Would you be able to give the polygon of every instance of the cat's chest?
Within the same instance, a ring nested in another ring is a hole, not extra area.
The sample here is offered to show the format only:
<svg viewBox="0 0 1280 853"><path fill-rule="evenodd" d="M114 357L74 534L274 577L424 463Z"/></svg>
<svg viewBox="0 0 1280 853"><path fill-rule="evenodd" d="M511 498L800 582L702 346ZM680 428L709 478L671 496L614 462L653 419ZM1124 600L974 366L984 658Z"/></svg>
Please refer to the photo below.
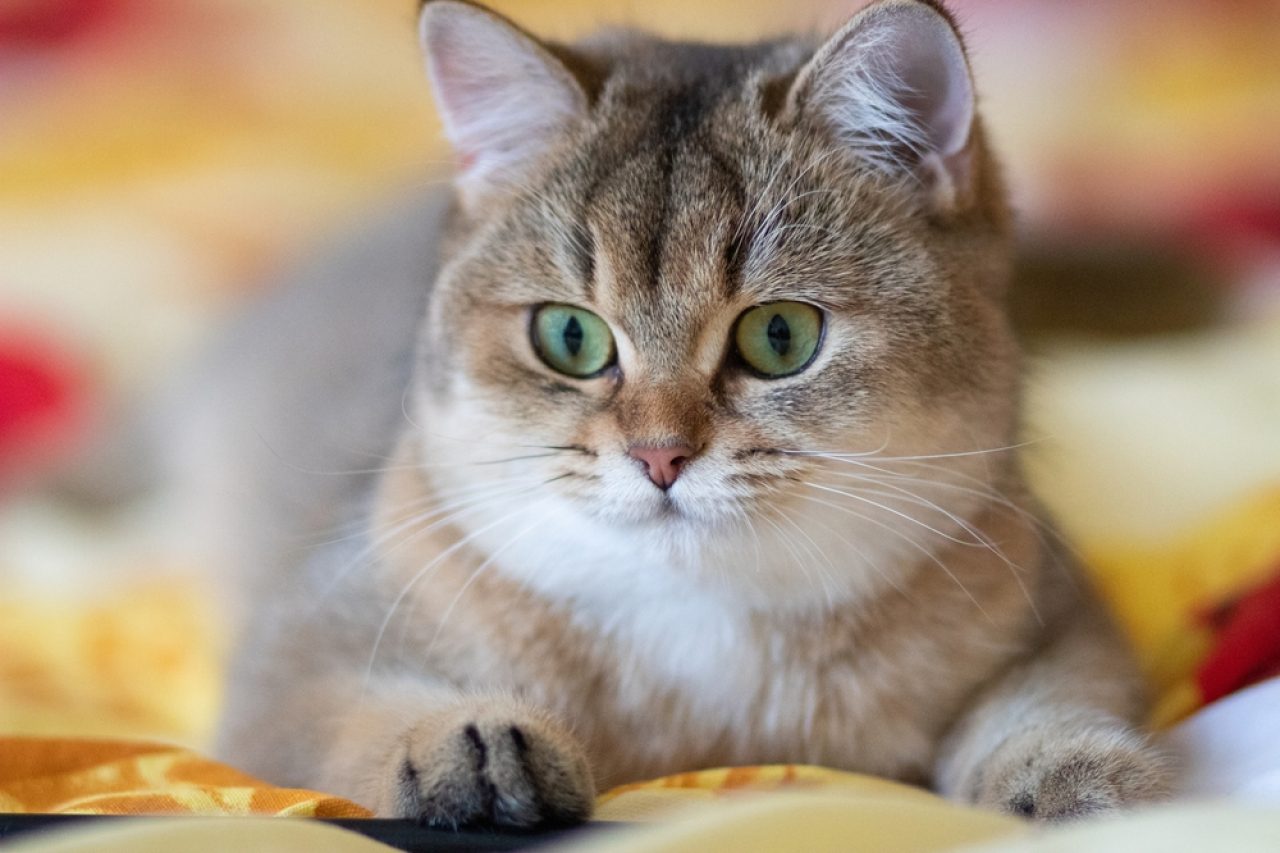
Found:
<svg viewBox="0 0 1280 853"><path fill-rule="evenodd" d="M607 620L585 619L579 628L592 646L590 653L559 657L564 664L549 672L545 650L529 645L509 661L511 680L520 691L564 716L589 743L599 765L610 779L625 781L700 767L764 763L812 763L914 778L932 750L933 726L924 707L891 709L898 691L874 658L860 654L855 630L819 617L782 626L762 622L698 596L687 595L664 602L635 602Z"/></svg>
<svg viewBox="0 0 1280 853"><path fill-rule="evenodd" d="M415 663L469 690L512 691L560 715L586 743L603 778L618 783L701 767L769 763L811 763L908 779L924 777L937 738L979 678L1002 653L991 643L973 641L970 621L947 617L946 598L926 588L845 602L843 607L789 611L753 609L690 584L665 580L659 566L627 574L634 580L625 587L579 573L571 585L548 574L486 574L462 564L445 568L414 606L420 642L404 646L430 650ZM934 601L928 610L916 605L921 599ZM574 596L556 594L572 586Z"/></svg>
<svg viewBox="0 0 1280 853"><path fill-rule="evenodd" d="M766 692L777 671L775 653L779 639L760 629L749 617L704 596L687 595L636 607L602 620L586 617L586 630L596 633L607 653L600 663L604 666L616 666L614 698L620 710L642 712L659 695L692 713L727 721L740 717L751 700Z"/></svg>

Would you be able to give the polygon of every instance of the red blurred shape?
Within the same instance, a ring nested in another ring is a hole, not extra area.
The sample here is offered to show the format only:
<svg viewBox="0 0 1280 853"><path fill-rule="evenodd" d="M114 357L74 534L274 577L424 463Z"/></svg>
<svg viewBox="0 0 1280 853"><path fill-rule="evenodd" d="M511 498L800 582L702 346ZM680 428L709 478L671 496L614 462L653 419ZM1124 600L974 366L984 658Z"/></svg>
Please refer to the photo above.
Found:
<svg viewBox="0 0 1280 853"><path fill-rule="evenodd" d="M1204 703L1212 702L1237 690L1280 673L1280 572L1271 581L1213 612L1209 617L1210 626L1216 633L1216 644L1197 672L1197 681Z"/></svg>
<svg viewBox="0 0 1280 853"><path fill-rule="evenodd" d="M46 344L32 340L29 336L8 334L0 329L0 482L19 470L36 467L68 446L82 424L85 401L82 384L67 358Z"/></svg>
<svg viewBox="0 0 1280 853"><path fill-rule="evenodd" d="M1208 250L1229 255L1255 247L1268 246L1280 246L1280 203L1273 199L1257 198L1224 198L1204 204L1184 222L1182 237Z"/></svg>
<svg viewBox="0 0 1280 853"><path fill-rule="evenodd" d="M66 43L101 30L121 17L131 0L6 0L0 3L0 46L35 47L50 47Z"/></svg>

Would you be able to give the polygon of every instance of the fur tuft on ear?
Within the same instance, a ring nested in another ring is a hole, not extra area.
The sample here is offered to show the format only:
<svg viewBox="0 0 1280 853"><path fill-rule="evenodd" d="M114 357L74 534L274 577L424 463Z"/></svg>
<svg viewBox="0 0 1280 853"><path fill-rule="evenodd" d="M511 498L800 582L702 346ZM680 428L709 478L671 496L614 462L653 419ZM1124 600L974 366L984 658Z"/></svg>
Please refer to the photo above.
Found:
<svg viewBox="0 0 1280 853"><path fill-rule="evenodd" d="M970 141L975 112L972 80L962 42L951 21L935 4L921 0L882 0L861 11L821 47L798 76L790 92L789 106L819 123L840 145L885 174L916 176L929 190L938 204L951 205L971 182Z"/></svg>
<svg viewBox="0 0 1280 853"><path fill-rule="evenodd" d="M430 0L422 7L421 38L429 75L446 135L454 147L459 163L457 182L464 204L470 207L482 202L489 194L518 186L530 166L557 141L563 131L586 112L587 98L571 72L542 44L506 19L484 8L461 0Z"/></svg>

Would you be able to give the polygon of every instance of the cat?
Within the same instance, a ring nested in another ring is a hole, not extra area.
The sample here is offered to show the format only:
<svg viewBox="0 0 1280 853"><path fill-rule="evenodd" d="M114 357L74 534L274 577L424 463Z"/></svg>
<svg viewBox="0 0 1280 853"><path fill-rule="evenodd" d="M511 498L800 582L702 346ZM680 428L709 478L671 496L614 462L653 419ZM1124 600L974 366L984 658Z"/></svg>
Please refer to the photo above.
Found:
<svg viewBox="0 0 1280 853"><path fill-rule="evenodd" d="M452 186L423 193L259 305L189 390L199 399L180 454L208 497L203 519L224 532L247 574L229 581L249 602L229 682L219 755L273 782L344 794L378 813L444 826L532 827L583 821L601 787L708 766L803 761L928 785L949 797L1045 821L1107 811L1167 796L1171 764L1136 725L1144 713L1143 685L1131 657L1024 484L1016 459L1021 361L1003 306L1011 248L1011 214L978 114L966 52L949 11L933 0L877 0L825 41L789 37L740 47L674 42L631 31L611 31L569 46L543 42L495 12L462 0L429 0L421 11L421 36L438 109L459 164Z"/></svg>

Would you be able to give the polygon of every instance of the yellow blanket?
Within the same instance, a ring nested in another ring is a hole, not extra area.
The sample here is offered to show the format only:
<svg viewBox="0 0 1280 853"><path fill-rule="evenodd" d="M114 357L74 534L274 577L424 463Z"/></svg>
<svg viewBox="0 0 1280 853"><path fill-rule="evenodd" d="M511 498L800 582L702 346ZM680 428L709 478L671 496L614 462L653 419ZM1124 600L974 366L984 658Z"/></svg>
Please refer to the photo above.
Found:
<svg viewBox="0 0 1280 853"><path fill-rule="evenodd" d="M878 853L1053 853L1066 850L1123 851L1151 848L1173 853L1218 847L1244 853L1272 851L1280 844L1280 811L1236 806L1182 806L1037 833L1018 819L954 805L923 791L876 779L799 766L708 770L620 788L600 797L599 818L609 820L661 820L642 829L583 836L569 845L582 853L647 853L720 849L741 853L867 851ZM368 814L355 805L314 792L270 788L235 771L178 749L152 745L12 739L0 741L0 807L17 812L25 808L74 813L288 815L359 817ZM387 853L392 849L345 831L307 821L242 820L230 823L189 817L179 820L150 820L117 825L99 824L21 840L14 847L24 853L131 853L179 850L201 853L239 849L271 850L275 853ZM785 792L766 798L751 795L763 790Z"/></svg>
<svg viewBox="0 0 1280 853"><path fill-rule="evenodd" d="M103 394L140 387L188 349L213 315L338 223L352 218L383 193L419 183L427 161L445 160L427 104L408 2L379 4L356 0L132 0L94 3L0 3L1 34L13 41L21 93L6 92L0 131L0 254L4 259L0 312L33 318L58 341L75 342ZM360 815L359 807L316 792L276 789L198 756L208 741L220 691L221 639L205 617L202 591L180 585L121 581L110 596L28 590L13 576L63 574L73 589L132 561L107 547L100 526L86 524L88 564L69 572L68 545L77 531L6 507L0 518L0 734L0 795L4 811ZM1175 721L1201 704L1195 670L1218 639L1203 617L1259 584L1280 565L1280 498L1266 388L1280 349L1274 321L1254 344L1173 353L1136 353L1144 388L1176 374L1199 394L1141 407L1151 420L1125 419L1136 384L1127 373L1109 385L1058 376L1049 395L1032 390L1037 427L1064 440L1066 467L1034 466L1038 487L1081 546L1109 602L1131 633L1159 695L1157 721ZM989 65L985 84L1015 83L991 101L993 128L1001 128L1016 183L1077 198L1093 216L1105 198L1129 200L1111 215L1167 224L1195 195L1247 174L1251 186L1275 175L1276 113L1256 106L1276 89L1275 20L1259 2L1173 9L1114 52L1069 56L1050 79L1026 86L1025 45L1043 33L1018 30L1020 16L999 14L974 21L974 33L1006 32L976 55ZM814 768L782 767L705 771L609 792L600 801L600 816L633 819L691 800L730 800L747 788L818 788L943 808L924 792ZM725 38L772 30L834 8L823 0L778 4L665 1L643 5L646 22L688 36ZM1146 541L1104 534L1105 523L1182 495L1206 495L1205 485L1230 485L1187 511L1197 522ZM599 4L581 0L500 3L539 31L569 34L601 19ZM1164 452L1147 454L1155 429L1244 399L1250 405L1223 418L1165 434ZM773 823L775 833L817 823L846 840L848 827L817 806ZM1075 44L1109 45L1126 20L1089 15L1100 35ZM1056 229L1064 209L1048 199L1029 206ZM1176 469L1166 482L1135 476L1201 457L1205 464ZM1157 128L1160 146L1130 135L1134 127ZM195 752L135 740L157 737L189 745ZM1241 448L1236 456L1203 453L1206 446ZM1021 27L1044 31L1044 19L1031 15ZM961 11L980 17L990 4L973 3ZM1045 161L1057 171L1034 178ZM1257 430L1236 429L1251 417Z"/></svg>
<svg viewBox="0 0 1280 853"><path fill-rule="evenodd" d="M102 740L0 737L0 811L13 813L114 814L147 815L177 814L276 815L319 817L368 817L371 813L353 803L316 792L273 787L233 769L177 747L138 742Z"/></svg>
<svg viewBox="0 0 1280 853"><path fill-rule="evenodd" d="M201 614L201 598L194 589L156 587L78 609L66 604L0 606L0 713L9 732L56 734L103 732L126 735L149 730L194 743L206 742L218 692L219 667L217 635ZM277 788L181 748L142 742L49 737L0 737L0 811L23 812L367 816L362 807L321 793ZM1212 644L1209 629L1200 625L1198 612L1262 578L1280 556L1280 526L1264 522L1280 513L1280 494L1268 493L1188 534L1184 541L1153 552L1117 551L1095 562L1105 566L1103 590L1134 636L1162 692L1158 715L1167 722L1199 705L1193 678L1196 664ZM914 789L834 771L789 765L696 772L615 789L600 797L599 813L602 818L633 820L664 812L670 804L749 790L837 788L844 791L889 790L897 797L932 797ZM1143 582L1152 566L1159 566L1172 582L1156 586Z"/></svg>
<svg viewBox="0 0 1280 853"><path fill-rule="evenodd" d="M331 818L364 818L372 813L355 803L314 791L275 787L184 748L154 743L68 738L8 738L0 738L0 811L11 813L166 815L297 816ZM799 764L702 770L614 788L598 798L597 820L640 821L667 814L688 804L752 792L829 790L851 795L887 797L906 801L935 801L937 797L917 788L863 776Z"/></svg>

